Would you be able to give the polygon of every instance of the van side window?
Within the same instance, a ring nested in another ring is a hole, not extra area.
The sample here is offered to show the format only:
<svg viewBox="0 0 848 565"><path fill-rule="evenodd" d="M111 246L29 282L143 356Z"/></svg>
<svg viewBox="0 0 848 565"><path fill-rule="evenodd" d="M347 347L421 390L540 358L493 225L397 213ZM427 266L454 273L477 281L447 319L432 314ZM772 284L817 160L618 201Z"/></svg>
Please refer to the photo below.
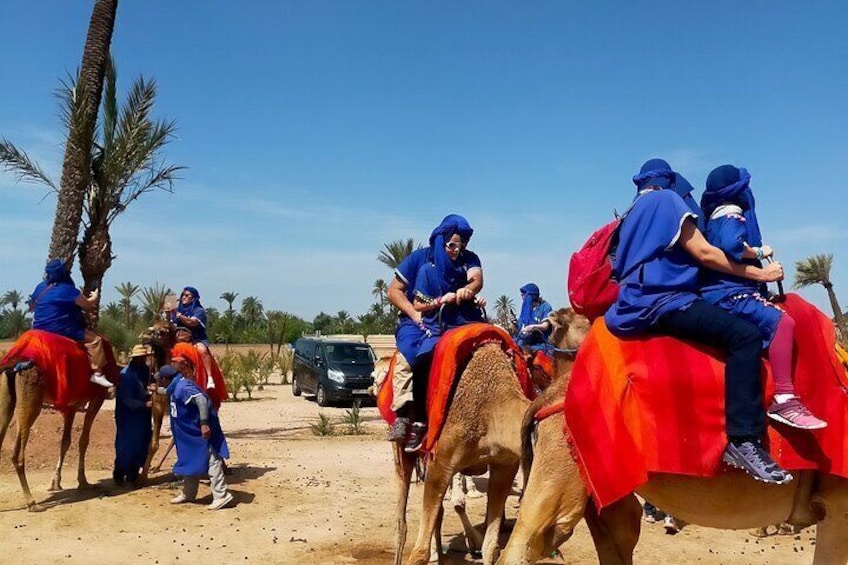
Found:
<svg viewBox="0 0 848 565"><path fill-rule="evenodd" d="M314 355L315 349L315 342L308 340L299 340L296 344L296 350L302 357L306 359L311 360Z"/></svg>

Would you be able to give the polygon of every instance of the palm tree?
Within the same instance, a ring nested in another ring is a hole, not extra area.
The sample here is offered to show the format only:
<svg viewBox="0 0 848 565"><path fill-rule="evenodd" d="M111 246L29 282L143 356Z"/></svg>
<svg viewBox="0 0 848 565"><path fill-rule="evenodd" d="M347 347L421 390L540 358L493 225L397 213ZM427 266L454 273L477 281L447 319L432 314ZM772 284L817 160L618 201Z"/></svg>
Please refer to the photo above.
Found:
<svg viewBox="0 0 848 565"><path fill-rule="evenodd" d="M241 307L241 313L247 323L248 327L256 327L261 320L263 316L264 309L261 301L257 297L249 296L242 300Z"/></svg>
<svg viewBox="0 0 848 565"><path fill-rule="evenodd" d="M502 295L496 300L495 307L496 323L506 329L508 329L515 324L513 320L515 316L514 311L514 302L508 295Z"/></svg>
<svg viewBox="0 0 848 565"><path fill-rule="evenodd" d="M117 303L113 302L109 302L102 310L101 315L112 319L117 321L124 315L124 311L121 305Z"/></svg>
<svg viewBox="0 0 848 565"><path fill-rule="evenodd" d="M162 311L166 296L172 293L171 289L160 283L156 282L153 286L143 288L141 291L141 297L142 305L146 319L149 323L156 318Z"/></svg>
<svg viewBox="0 0 848 565"><path fill-rule="evenodd" d="M798 289L816 284L821 284L827 292L834 315L834 320L843 340L847 337L846 332L845 317L841 309L831 281L830 276L833 260L833 254L818 254L796 262L796 272L794 288Z"/></svg>
<svg viewBox="0 0 848 565"><path fill-rule="evenodd" d="M221 299L228 303L227 316L232 319L234 313L233 304L236 300L239 294L231 291L225 292L220 295L220 299Z"/></svg>
<svg viewBox="0 0 848 565"><path fill-rule="evenodd" d="M77 243L84 200L90 189L92 169L92 149L103 88L104 77L107 67L117 8L118 0L96 0L93 8L77 83L79 87L73 93L70 114L66 116L69 125L58 200L48 256L52 258L64 258L71 266Z"/></svg>
<svg viewBox="0 0 848 565"><path fill-rule="evenodd" d="M384 279L377 279L374 284L372 291L372 295L378 299L380 307L384 306L386 301L387 296L388 286Z"/></svg>
<svg viewBox="0 0 848 565"><path fill-rule="evenodd" d="M0 306L10 305L12 311L17 311L19 304L23 302L23 295L19 291L15 290L11 290L4 293L0 299Z"/></svg>
<svg viewBox="0 0 848 565"><path fill-rule="evenodd" d="M396 269L401 262L416 249L421 249L420 245L416 246L412 237L405 240L398 240L388 243L384 243L384 250L382 250L376 259L391 269Z"/></svg>
<svg viewBox="0 0 848 565"><path fill-rule="evenodd" d="M136 296L141 290L139 286L135 285L128 281L116 286L115 289L121 297L120 305L123 311L123 316L125 327L129 328L131 326L132 298Z"/></svg>
<svg viewBox="0 0 848 565"><path fill-rule="evenodd" d="M141 77L135 81L124 105L119 109L116 96L117 74L113 63L107 64L105 92L98 139L91 144L90 183L83 204L84 217L82 223L84 228L79 250L80 266L86 291L101 287L103 278L113 260L110 228L115 219L134 201L143 194L158 189L172 192L176 175L183 167L164 164L161 153L172 138L175 127L173 122L153 122L150 117L156 95L155 82ZM27 154L3 138L0 142L0 164L17 174L19 180L40 182L59 193L61 202L62 193ZM77 84L71 80L60 89L59 96L63 103L63 118L65 127L69 132L73 130L73 116ZM96 326L96 309L91 323Z"/></svg>

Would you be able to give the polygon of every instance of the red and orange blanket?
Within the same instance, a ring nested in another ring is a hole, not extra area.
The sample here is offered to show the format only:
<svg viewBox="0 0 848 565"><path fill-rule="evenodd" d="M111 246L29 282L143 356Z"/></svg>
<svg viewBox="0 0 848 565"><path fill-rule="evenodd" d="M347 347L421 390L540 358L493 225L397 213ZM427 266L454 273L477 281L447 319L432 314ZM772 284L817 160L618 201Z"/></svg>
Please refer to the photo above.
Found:
<svg viewBox="0 0 848 565"><path fill-rule="evenodd" d="M428 386L427 408L428 414L428 434L422 449L426 454L432 452L436 446L441 431L443 427L454 388L455 379L465 366L476 349L488 343L498 343L513 360L521 388L528 398L535 398L535 393L527 368L520 350L506 331L494 325L483 323L473 323L450 330L440 339L435 349ZM384 419L390 424L394 422L395 416L391 409L392 397L392 376L396 357L391 360L387 375L380 387L377 396L378 408Z"/></svg>
<svg viewBox="0 0 848 565"><path fill-rule="evenodd" d="M194 364L195 368L196 381L201 390L209 396L215 409L218 410L223 401L228 398L228 393L225 380L214 356L212 358L212 378L215 385L213 389L207 389L208 376L200 354L193 344L184 342L180 342L175 344L171 351L171 357L182 356L188 359Z"/></svg>
<svg viewBox="0 0 848 565"><path fill-rule="evenodd" d="M2 367L12 366L18 362L32 360L40 370L46 386L46 402L59 410L70 408L85 402L94 397L105 395L106 389L89 381L91 374L90 362L85 347L80 343L66 337L40 330L30 330L21 335L0 363ZM118 383L118 369L111 346L104 342L104 349L107 359L104 375L114 383Z"/></svg>
<svg viewBox="0 0 848 565"><path fill-rule="evenodd" d="M721 456L726 444L724 408L723 354L709 348L667 337L619 340L609 332L601 318L596 320L576 359L565 400L566 435L599 508L610 504L646 483L651 472L710 477L722 472ZM835 350L835 329L830 319L797 295L789 294L783 306L796 322L794 373L795 390L812 412L829 423L827 428L813 432L794 429L780 424L769 425L768 450L781 466L790 470L815 469L848 478L848 379ZM769 365L762 363L766 406L774 394Z"/></svg>

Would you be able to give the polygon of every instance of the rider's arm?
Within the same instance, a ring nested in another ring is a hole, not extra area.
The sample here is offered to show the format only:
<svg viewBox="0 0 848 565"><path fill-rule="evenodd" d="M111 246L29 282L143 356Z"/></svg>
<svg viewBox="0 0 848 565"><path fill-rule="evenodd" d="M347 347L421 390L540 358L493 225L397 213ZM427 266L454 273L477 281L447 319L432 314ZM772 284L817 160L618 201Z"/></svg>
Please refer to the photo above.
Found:
<svg viewBox="0 0 848 565"><path fill-rule="evenodd" d="M95 290L87 297L82 293L79 294L74 301L77 306L84 310L88 311L92 310L97 307L98 300L99 296L99 290Z"/></svg>
<svg viewBox="0 0 848 565"><path fill-rule="evenodd" d="M420 316L414 306L408 299L406 293L408 285L395 276L390 283L387 293L387 297L389 302L414 321L420 321Z"/></svg>
<svg viewBox="0 0 848 565"><path fill-rule="evenodd" d="M418 312L427 312L439 309L443 304L455 302L456 297L456 293L450 292L434 299L428 297L419 292L416 291L413 303L414 309Z"/></svg>
<svg viewBox="0 0 848 565"><path fill-rule="evenodd" d="M188 327L194 327L199 326L200 322L197 318L186 316L177 312L175 318L177 322Z"/></svg>
<svg viewBox="0 0 848 565"><path fill-rule="evenodd" d="M783 270L779 263L773 263L764 268L738 263L729 259L722 250L709 244L698 229L691 217L684 220L679 239L677 243L699 263L704 267L724 273L759 282L774 282L783 278Z"/></svg>

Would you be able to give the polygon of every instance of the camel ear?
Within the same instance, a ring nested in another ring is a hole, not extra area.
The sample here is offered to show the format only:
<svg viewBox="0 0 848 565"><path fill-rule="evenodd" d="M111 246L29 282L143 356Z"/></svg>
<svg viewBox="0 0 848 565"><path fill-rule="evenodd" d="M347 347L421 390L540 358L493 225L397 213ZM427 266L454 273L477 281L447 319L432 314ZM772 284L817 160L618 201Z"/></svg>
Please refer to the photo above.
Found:
<svg viewBox="0 0 848 565"><path fill-rule="evenodd" d="M572 322L575 316L575 314L571 308L561 308L549 314L549 319L555 328L568 328Z"/></svg>

